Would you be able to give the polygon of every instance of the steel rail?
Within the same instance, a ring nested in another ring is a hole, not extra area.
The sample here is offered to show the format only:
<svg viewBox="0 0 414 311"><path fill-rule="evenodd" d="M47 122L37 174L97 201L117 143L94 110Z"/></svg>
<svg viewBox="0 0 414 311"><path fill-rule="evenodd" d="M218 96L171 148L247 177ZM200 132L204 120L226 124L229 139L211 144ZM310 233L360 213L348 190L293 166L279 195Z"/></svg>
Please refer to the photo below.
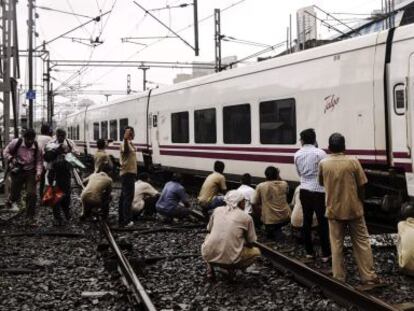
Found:
<svg viewBox="0 0 414 311"><path fill-rule="evenodd" d="M156 311L157 310L148 295L135 273L129 262L118 246L112 233L111 230L106 222L101 220L99 223L101 231L105 236L111 248L116 255L120 274L123 278L124 284L131 293L135 301L137 308L136 310ZM73 173L76 182L83 190L84 186L82 180L77 170L74 168Z"/></svg>
<svg viewBox="0 0 414 311"><path fill-rule="evenodd" d="M138 311L139 310L156 311L156 309L148 295L143 286L140 282L135 273L129 262L119 248L115 240L109 227L106 222L102 221L101 220L100 225L101 229L109 243L117 258L117 259L121 274L126 281L126 284L125 284L132 293L139 307Z"/></svg>
<svg viewBox="0 0 414 311"><path fill-rule="evenodd" d="M254 245L260 249L263 255L271 260L278 270L284 273L291 273L298 282L308 287L319 287L326 296L341 304L346 306L353 305L362 310L373 311L399 311L400 309L372 296L357 290L349 285L338 281L310 268L298 260L290 258L276 251L261 243L255 242Z"/></svg>

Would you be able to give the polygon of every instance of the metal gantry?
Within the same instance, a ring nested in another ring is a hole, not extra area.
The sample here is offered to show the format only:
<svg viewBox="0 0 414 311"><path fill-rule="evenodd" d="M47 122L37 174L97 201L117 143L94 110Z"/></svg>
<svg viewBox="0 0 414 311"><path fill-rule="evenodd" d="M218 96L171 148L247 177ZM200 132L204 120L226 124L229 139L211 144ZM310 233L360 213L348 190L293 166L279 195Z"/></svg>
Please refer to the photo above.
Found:
<svg viewBox="0 0 414 311"><path fill-rule="evenodd" d="M10 141L10 126L11 104L13 107L14 135L18 136L17 119L17 99L18 95L17 90L17 79L20 78L20 70L18 50L18 36L16 15L16 1L10 0L0 0L1 16L1 27L0 31L1 35L0 75L0 91L2 96L1 101L3 105L3 124L2 138L0 142L0 149Z"/></svg>

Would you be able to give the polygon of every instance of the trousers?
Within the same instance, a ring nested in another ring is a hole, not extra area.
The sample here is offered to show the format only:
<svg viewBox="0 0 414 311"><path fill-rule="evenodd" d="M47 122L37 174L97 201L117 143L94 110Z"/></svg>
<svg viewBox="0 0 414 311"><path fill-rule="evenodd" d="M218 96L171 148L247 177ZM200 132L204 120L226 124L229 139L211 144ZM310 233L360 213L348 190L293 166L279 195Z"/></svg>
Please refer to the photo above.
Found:
<svg viewBox="0 0 414 311"><path fill-rule="evenodd" d="M21 195L22 190L25 185L26 189L26 216L29 218L34 218L36 210L36 173L34 170L26 171L22 170L16 174L10 174L11 178L11 186L9 198L9 202L13 203L18 201Z"/></svg>
<svg viewBox="0 0 414 311"><path fill-rule="evenodd" d="M310 255L314 255L314 249L312 239L312 228L313 216L315 212L318 222L318 233L320 240L322 251L323 258L331 255L329 240L329 226L327 218L325 216L325 193L314 192L302 189L300 191L300 198L302 206L303 212L303 235L306 253Z"/></svg>
<svg viewBox="0 0 414 311"><path fill-rule="evenodd" d="M261 254L259 248L255 247L243 247L240 257L240 258L236 263L232 264L228 264L208 263L214 266L215 266L226 269L244 269L248 267L254 263L259 256L260 258Z"/></svg>
<svg viewBox="0 0 414 311"><path fill-rule="evenodd" d="M61 189L64 194L63 198L53 207L53 214L54 218L58 223L62 223L62 215L61 217L62 210L66 220L70 220L71 216L70 208L71 200L71 180L72 168L70 164L64 160L60 159L53 162L52 167L48 172L47 175L49 186L54 184Z"/></svg>
<svg viewBox="0 0 414 311"><path fill-rule="evenodd" d="M120 225L124 225L129 223L132 218L132 209L131 207L133 200L135 188L135 184L136 174L130 173L126 173L121 176L121 194L119 202L118 214L118 221Z"/></svg>
<svg viewBox="0 0 414 311"><path fill-rule="evenodd" d="M348 227L352 243L353 254L356 261L361 279L364 282L375 280L377 276L374 270L373 258L370 244L368 231L363 217L351 220L339 220L329 219L329 224L330 240L332 252L332 269L334 278L344 282L346 278L346 272L344 262L343 248L346 228Z"/></svg>

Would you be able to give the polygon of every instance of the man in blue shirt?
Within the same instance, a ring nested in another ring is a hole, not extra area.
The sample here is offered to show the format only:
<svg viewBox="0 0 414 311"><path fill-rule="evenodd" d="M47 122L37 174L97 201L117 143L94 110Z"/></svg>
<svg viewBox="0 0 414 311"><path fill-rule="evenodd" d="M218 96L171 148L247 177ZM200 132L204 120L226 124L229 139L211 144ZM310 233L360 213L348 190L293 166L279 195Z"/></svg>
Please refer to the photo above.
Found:
<svg viewBox="0 0 414 311"><path fill-rule="evenodd" d="M187 194L183 186L181 185L180 180L181 179L179 174L173 174L171 181L166 183L163 189L159 199L156 204L156 209L158 213L169 218L177 217L178 218L182 218L188 215L190 211L189 209L190 205Z"/></svg>

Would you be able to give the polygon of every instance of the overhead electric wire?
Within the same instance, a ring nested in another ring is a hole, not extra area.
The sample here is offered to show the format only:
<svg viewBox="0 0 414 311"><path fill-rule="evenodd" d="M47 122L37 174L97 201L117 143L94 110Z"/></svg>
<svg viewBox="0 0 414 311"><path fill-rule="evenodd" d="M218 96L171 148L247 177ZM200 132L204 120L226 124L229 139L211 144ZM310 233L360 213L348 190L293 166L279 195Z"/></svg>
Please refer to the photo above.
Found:
<svg viewBox="0 0 414 311"><path fill-rule="evenodd" d="M69 0L66 0L66 2L69 7L69 8L73 14L74 12L74 10ZM83 24L81 27L83 31L89 35L89 36L93 36L92 35L84 26ZM80 24L82 24L82 23L76 15L75 16L75 17Z"/></svg>
<svg viewBox="0 0 414 311"><path fill-rule="evenodd" d="M160 39L148 44L148 45L130 55L126 60L127 61L139 54L143 51L165 40L165 38ZM242 3L248 1L246 0L239 0L222 9L221 10L222 13ZM199 19L198 24L200 24L208 20L213 17L214 17L214 13L204 17L201 19ZM116 70L116 68L112 68L94 81L100 81L102 78ZM176 31L178 33L182 32L194 26L194 22Z"/></svg>
<svg viewBox="0 0 414 311"><path fill-rule="evenodd" d="M70 15L85 18L89 18L89 19L93 18L93 17L77 13L64 11L62 10L55 9L43 6L36 5L35 8L42 9L40 10L45 10L60 13Z"/></svg>

